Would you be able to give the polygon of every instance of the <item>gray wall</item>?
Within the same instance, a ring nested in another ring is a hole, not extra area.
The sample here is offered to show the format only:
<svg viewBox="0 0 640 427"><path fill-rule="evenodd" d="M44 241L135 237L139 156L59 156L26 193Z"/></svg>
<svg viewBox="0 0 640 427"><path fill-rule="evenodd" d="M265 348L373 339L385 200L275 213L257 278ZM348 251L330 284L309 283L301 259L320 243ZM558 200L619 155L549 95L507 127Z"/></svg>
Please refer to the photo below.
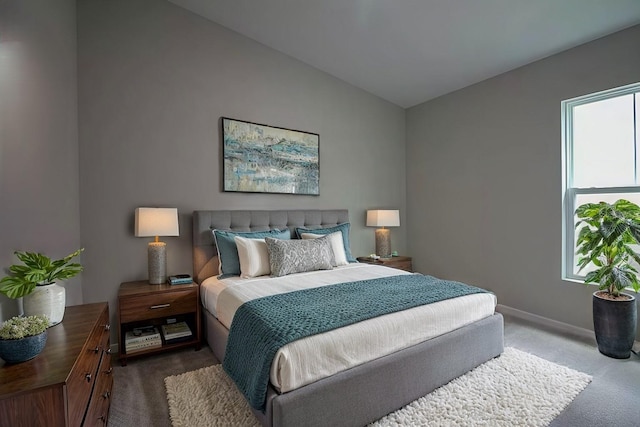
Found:
<svg viewBox="0 0 640 427"><path fill-rule="evenodd" d="M473 283L495 291L500 304L592 330L591 294L596 288L561 280L562 218L561 169L561 131L560 102L565 99L639 81L640 64L640 25L550 57L407 110L407 165L408 223L412 237L407 241L416 267L423 272Z"/></svg>
<svg viewBox="0 0 640 427"><path fill-rule="evenodd" d="M76 6L74 0L5 0L0 2L0 261L3 276L7 267L19 261L12 255L15 250L38 251L55 258L63 257L80 247L77 115L76 54ZM82 291L78 277L66 282L67 305L82 303ZM0 295L0 322L19 312L18 302Z"/></svg>
<svg viewBox="0 0 640 427"><path fill-rule="evenodd" d="M85 247L83 285L85 302L108 300L114 314L117 291L121 282L146 278L148 239L133 237L133 212L137 206L178 207L180 218L180 237L162 238L167 243L168 273L191 272L191 212L196 209L349 208L353 228L352 247L354 255L366 255L374 250L374 229L364 227L366 208L397 208L405 215L405 114L404 110L165 1L88 0L78 2L78 67L80 166L81 236ZM222 193L219 118L223 116L312 132L320 134L320 197L306 196ZM393 246L400 252L405 252L405 226L392 231Z"/></svg>

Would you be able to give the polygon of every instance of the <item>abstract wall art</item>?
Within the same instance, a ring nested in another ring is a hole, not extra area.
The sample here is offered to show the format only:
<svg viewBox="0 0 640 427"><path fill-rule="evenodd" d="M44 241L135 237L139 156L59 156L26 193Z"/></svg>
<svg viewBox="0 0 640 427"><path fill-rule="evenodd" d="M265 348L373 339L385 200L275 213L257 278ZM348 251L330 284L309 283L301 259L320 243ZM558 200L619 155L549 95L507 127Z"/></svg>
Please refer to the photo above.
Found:
<svg viewBox="0 0 640 427"><path fill-rule="evenodd" d="M319 195L319 134L271 126L222 117L223 141L223 170L224 192L246 192L312 195Z"/></svg>

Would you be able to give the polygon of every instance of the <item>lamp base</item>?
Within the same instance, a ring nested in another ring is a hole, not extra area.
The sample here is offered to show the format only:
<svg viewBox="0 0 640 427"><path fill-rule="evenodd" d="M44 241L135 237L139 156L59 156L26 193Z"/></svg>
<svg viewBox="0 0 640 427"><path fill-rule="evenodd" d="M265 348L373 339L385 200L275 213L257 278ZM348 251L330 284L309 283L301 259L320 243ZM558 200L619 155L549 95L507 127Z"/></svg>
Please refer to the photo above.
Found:
<svg viewBox="0 0 640 427"><path fill-rule="evenodd" d="M390 230L382 228L382 229L375 229L376 251L377 255L383 258L387 258L391 257L391 247Z"/></svg>
<svg viewBox="0 0 640 427"><path fill-rule="evenodd" d="M162 284L166 282L166 243L162 242L150 242L148 245L148 266L149 284Z"/></svg>

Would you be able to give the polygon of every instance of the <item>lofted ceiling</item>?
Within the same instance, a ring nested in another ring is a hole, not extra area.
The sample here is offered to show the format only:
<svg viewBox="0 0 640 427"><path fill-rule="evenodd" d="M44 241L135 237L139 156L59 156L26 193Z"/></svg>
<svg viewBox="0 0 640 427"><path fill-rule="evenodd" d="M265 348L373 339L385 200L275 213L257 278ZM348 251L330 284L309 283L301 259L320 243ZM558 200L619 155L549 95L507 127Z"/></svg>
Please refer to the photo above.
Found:
<svg viewBox="0 0 640 427"><path fill-rule="evenodd" d="M195 13L400 106L407 108L570 48L640 23L640 0L168 0Z"/></svg>

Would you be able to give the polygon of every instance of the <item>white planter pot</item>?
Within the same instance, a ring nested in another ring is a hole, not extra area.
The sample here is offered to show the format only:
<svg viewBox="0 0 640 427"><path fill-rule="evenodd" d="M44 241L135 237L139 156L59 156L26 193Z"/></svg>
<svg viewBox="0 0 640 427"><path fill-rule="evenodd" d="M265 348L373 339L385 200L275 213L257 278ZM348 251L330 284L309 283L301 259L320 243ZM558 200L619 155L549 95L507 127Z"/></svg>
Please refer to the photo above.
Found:
<svg viewBox="0 0 640 427"><path fill-rule="evenodd" d="M46 315L49 319L52 326L61 322L64 316L66 298L65 293L65 288L54 283L44 285L38 285L33 292L23 297L23 307L25 316L42 315Z"/></svg>

